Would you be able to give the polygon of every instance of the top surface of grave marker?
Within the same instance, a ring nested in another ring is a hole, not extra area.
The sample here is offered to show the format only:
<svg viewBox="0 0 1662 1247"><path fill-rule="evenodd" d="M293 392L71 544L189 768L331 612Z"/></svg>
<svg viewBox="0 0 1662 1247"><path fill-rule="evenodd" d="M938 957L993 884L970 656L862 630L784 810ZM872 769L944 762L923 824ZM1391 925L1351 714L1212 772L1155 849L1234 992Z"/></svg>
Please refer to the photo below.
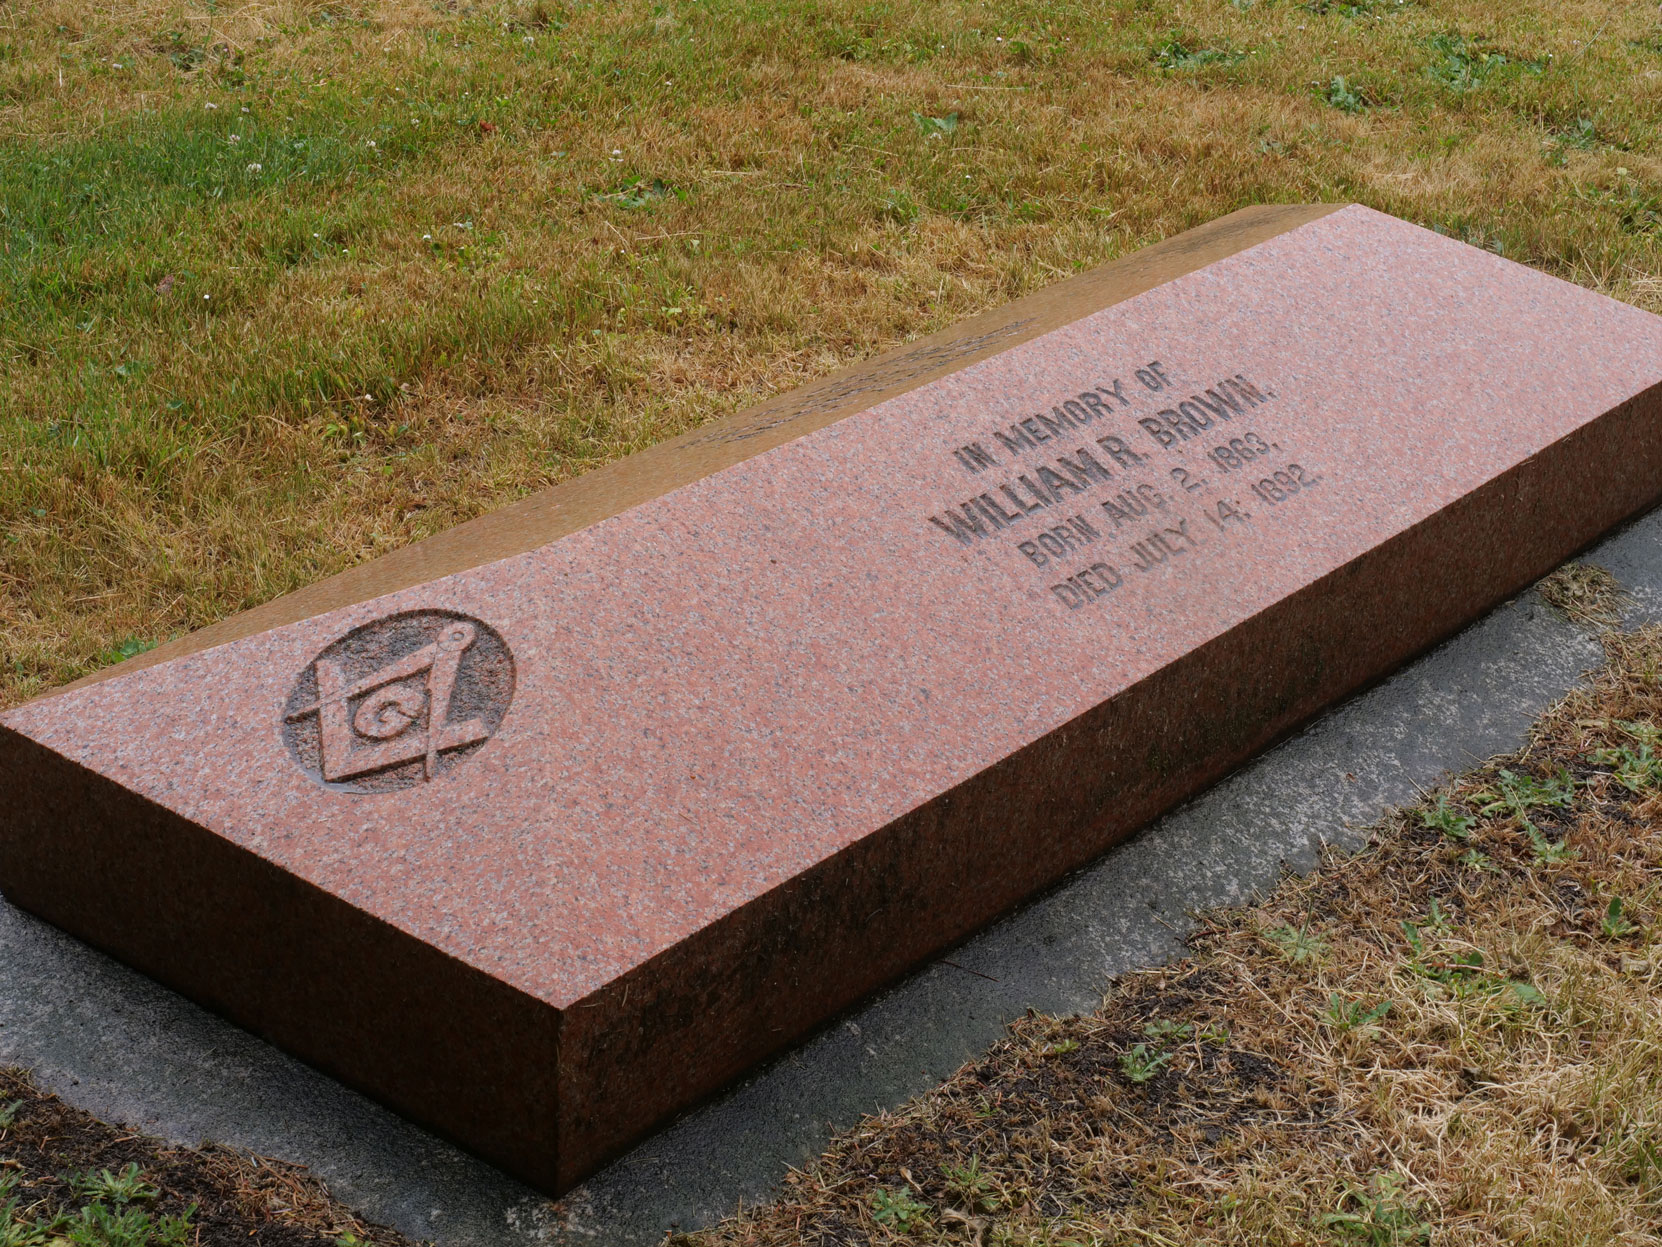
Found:
<svg viewBox="0 0 1662 1247"><path fill-rule="evenodd" d="M77 687L7 713L5 728L560 1015L562 1062L583 1051L581 1005L628 1031L611 989L674 953L663 976L715 974L699 957L760 958L757 991L789 992L779 968L817 964L762 917L777 896L780 916L849 905L867 841L913 823L931 846L957 842L941 802L994 772L1018 832L992 850L983 827L959 845L1030 888L1076 862L1335 694L1376 676L1657 494L1662 479L1637 451L1610 463L1575 440L1609 412L1654 423L1662 324L1652 316L1373 212L1355 206L1318 217L1125 300L1021 339L1028 326L974 344L985 357L861 408L858 386L825 400L854 411L789 429L763 419L682 440L687 453L769 436L767 447L520 550ZM964 869L964 892L905 957L955 938L1021 893ZM1038 749L1088 729L1100 778L1080 779ZM1262 658L1198 661L1257 628L1275 642ZM1139 688L1153 699L1144 717L1080 724ZM183 971L170 976L238 1014L231 988L194 988ZM824 1014L806 1002L782 1010L795 1032ZM562 1064L559 1110L585 1102ZM603 1096L638 1094L642 1075L619 1075ZM1471 602L1428 601L1476 576ZM440 1122L502 1160L505 1147ZM363 1081L342 1058L306 1053ZM1379 617L1352 614L1364 589Z"/></svg>

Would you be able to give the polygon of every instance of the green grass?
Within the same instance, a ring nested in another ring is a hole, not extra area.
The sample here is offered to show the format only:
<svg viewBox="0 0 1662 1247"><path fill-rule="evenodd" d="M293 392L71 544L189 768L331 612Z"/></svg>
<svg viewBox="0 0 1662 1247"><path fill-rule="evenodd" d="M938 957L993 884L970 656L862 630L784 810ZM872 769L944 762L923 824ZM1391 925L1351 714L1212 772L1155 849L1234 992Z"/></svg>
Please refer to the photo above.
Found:
<svg viewBox="0 0 1662 1247"><path fill-rule="evenodd" d="M0 1169L0 1247L189 1247L199 1234L192 1222L194 1208L179 1215L154 1215L147 1206L161 1193L147 1181L137 1164L129 1164L116 1174L107 1169L96 1172L64 1174L61 1180L73 1196L50 1212L35 1216L35 1209L23 1207L20 1194L21 1174Z"/></svg>
<svg viewBox="0 0 1662 1247"><path fill-rule="evenodd" d="M1614 3L1114 0L1094 5L710 0L694 3L346 3L293 0L227 9L214 0L92 5L51 0L10 13L0 33L0 705L12 703L110 661L121 648L195 628L858 358L1251 202L1356 199L1648 306L1662 306L1661 28L1653 10Z"/></svg>

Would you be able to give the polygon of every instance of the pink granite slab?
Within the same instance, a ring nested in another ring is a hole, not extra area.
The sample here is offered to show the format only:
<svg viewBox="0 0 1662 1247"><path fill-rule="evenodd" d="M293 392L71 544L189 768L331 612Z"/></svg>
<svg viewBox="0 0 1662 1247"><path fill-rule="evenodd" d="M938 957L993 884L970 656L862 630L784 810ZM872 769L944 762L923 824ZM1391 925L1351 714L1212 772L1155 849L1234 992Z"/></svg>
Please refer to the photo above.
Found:
<svg viewBox="0 0 1662 1247"><path fill-rule="evenodd" d="M1662 494L1662 319L1366 209L1351 207L1318 218L533 548L34 702L0 717L0 884L17 900L553 1191L567 1187L658 1122L1133 830L1333 701L1426 648ZM405 653L403 681L366 687Z"/></svg>

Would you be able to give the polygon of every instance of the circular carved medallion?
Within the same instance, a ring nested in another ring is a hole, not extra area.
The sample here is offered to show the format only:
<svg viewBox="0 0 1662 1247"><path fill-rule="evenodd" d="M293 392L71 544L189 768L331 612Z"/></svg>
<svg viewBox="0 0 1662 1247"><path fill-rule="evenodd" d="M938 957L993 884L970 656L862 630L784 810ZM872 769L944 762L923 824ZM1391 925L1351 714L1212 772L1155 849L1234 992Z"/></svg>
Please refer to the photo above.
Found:
<svg viewBox="0 0 1662 1247"><path fill-rule="evenodd" d="M501 636L482 621L450 611L401 612L356 628L324 649L300 674L284 708L282 731L289 749L300 765L329 788L362 793L403 790L438 777L478 750L497 730L512 700L515 679L513 659Z"/></svg>

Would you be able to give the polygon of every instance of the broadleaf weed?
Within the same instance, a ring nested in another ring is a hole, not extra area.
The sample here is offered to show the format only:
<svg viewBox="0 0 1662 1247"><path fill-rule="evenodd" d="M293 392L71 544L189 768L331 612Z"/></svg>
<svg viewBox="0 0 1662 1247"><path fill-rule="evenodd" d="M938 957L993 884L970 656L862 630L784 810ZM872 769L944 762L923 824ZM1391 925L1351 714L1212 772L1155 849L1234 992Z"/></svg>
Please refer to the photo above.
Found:
<svg viewBox="0 0 1662 1247"><path fill-rule="evenodd" d="M1140 1042L1119 1057L1119 1068L1129 1082L1140 1085L1149 1081L1172 1060L1172 1053L1152 1050L1146 1043Z"/></svg>

